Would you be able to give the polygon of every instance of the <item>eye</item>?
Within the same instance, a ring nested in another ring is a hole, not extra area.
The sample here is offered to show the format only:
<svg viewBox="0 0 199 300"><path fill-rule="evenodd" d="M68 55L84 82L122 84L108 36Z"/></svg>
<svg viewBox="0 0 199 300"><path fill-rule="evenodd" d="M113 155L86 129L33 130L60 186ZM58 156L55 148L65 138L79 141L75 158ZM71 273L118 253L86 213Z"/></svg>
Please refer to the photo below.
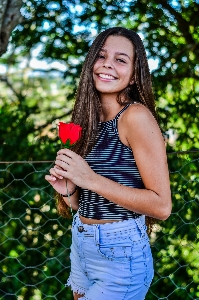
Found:
<svg viewBox="0 0 199 300"><path fill-rule="evenodd" d="M98 59L104 59L106 57L102 54L98 54Z"/></svg>
<svg viewBox="0 0 199 300"><path fill-rule="evenodd" d="M115 60L119 61L118 62L122 63L126 63L126 61L120 58L119 58Z"/></svg>

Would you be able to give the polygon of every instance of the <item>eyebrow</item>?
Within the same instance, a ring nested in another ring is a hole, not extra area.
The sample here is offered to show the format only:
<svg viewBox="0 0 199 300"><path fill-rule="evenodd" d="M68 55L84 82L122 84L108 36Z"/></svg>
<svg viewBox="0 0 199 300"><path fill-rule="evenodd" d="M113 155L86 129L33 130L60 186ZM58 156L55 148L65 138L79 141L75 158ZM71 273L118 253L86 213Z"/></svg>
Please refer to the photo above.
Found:
<svg viewBox="0 0 199 300"><path fill-rule="evenodd" d="M117 55L121 55L125 56L129 58L129 60L131 60L129 56L130 55L125 54L127 53L119 52L114 53ZM100 51L107 52L107 50L102 48Z"/></svg>

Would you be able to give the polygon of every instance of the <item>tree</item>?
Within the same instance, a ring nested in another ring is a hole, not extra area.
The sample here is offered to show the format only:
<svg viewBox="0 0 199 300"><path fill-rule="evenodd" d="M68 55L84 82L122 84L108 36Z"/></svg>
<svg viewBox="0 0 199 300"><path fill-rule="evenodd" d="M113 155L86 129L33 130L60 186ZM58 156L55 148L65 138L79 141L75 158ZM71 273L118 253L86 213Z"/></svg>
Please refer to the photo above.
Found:
<svg viewBox="0 0 199 300"><path fill-rule="evenodd" d="M13 29L21 22L23 18L22 17L20 11L20 9L22 5L22 0L2 0L1 4L0 5L0 56L4 53L6 52L8 44L9 39Z"/></svg>
<svg viewBox="0 0 199 300"><path fill-rule="evenodd" d="M112 26L124 26L137 31L143 38L149 58L158 59L158 67L152 73L156 97L162 124L166 130L172 128L176 131L178 138L173 148L177 150L185 150L199 147L198 138L198 131L196 127L198 116L195 112L198 108L198 83L199 73L198 64L199 42L199 23L198 18L199 6L198 1L191 0L178 2L170 1L151 1L149 4L146 0L138 1L120 1L114 0L108 1L99 0L95 1L81 1L77 6L75 1L30 1L22 7L27 17L14 33L13 42L16 47L20 45L22 53L28 51L37 45L42 45L42 50L39 55L40 59L57 60L63 63L66 67L65 78L67 82L75 82L79 75L82 62L94 35L106 28Z"/></svg>

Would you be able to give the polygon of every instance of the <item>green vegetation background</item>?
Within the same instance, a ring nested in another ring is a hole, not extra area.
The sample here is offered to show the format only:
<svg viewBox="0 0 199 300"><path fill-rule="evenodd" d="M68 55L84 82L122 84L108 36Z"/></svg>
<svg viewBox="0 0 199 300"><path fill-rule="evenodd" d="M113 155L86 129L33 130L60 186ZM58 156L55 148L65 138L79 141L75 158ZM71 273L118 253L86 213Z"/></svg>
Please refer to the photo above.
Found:
<svg viewBox="0 0 199 300"><path fill-rule="evenodd" d="M155 59L158 64L156 69L152 71L152 76L161 126L165 133L169 132L167 147L173 199L173 214L167 221L159 223L151 237L152 248L155 262L155 278L146 299L150 300L154 299L185 300L199 298L199 269L198 216L199 193L198 178L198 152L183 154L170 154L176 151L194 151L199 149L198 107L199 101L199 1L182 1L119 1L115 0L79 1L49 1L29 0L24 2L22 9L24 21L13 33L9 49L0 60L0 65L4 71L0 75L0 161L53 161L56 152L60 147L56 132L56 124L58 120L69 121L83 60L91 42L98 32L111 26L124 26L140 33L146 48L148 57ZM47 163L6 163L0 165L1 210L0 227L0 264L1 270L0 299L73 299L69 289L64 287L69 273L70 221L57 216L53 191L43 179L51 164ZM32 59L36 54L39 64Z"/></svg>

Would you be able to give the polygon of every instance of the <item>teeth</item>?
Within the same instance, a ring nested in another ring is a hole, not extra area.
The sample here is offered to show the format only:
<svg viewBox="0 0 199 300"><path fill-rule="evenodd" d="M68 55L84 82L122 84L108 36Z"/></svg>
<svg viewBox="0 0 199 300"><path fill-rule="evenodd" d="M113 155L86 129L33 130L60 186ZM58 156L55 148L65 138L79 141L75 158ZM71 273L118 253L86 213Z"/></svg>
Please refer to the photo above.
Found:
<svg viewBox="0 0 199 300"><path fill-rule="evenodd" d="M116 79L112 76L107 74L99 74L99 77L106 79Z"/></svg>

